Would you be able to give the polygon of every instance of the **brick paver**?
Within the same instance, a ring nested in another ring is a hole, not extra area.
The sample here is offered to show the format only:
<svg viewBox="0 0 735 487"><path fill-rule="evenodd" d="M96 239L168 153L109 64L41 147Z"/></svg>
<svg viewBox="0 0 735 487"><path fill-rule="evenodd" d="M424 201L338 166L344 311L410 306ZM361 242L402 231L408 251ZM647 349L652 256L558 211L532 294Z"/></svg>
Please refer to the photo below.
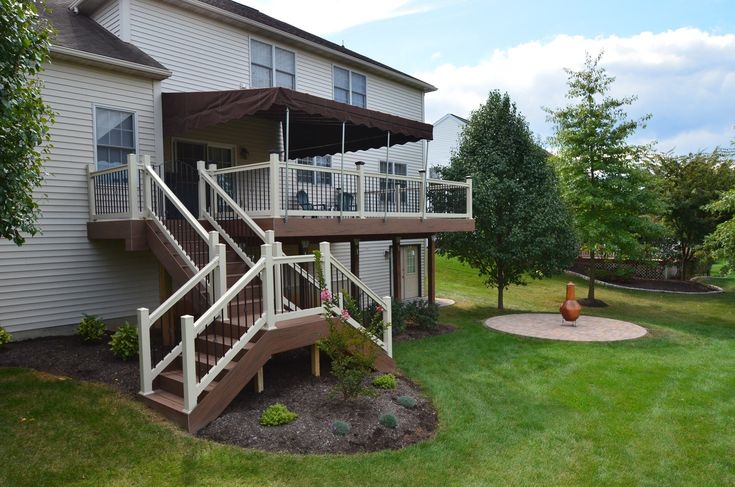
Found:
<svg viewBox="0 0 735 487"><path fill-rule="evenodd" d="M527 313L506 315L491 318L485 321L485 326L495 330L517 335L554 340L589 342L605 342L635 339L646 335L647 330L641 326L628 322L612 319L588 316L581 316L574 327L563 323L560 314Z"/></svg>

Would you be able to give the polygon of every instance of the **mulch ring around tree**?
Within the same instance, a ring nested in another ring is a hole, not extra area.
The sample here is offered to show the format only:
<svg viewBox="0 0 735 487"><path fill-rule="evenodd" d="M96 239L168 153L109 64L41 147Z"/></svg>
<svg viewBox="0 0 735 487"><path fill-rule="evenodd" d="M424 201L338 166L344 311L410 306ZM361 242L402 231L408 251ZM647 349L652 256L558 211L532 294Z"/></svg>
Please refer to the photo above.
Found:
<svg viewBox="0 0 735 487"><path fill-rule="evenodd" d="M344 402L334 391L336 382L329 373L328 359L322 354L321 378L313 377L310 372L310 356L308 350L300 349L274 356L264 367L265 392L256 395L251 384L245 387L220 417L198 433L200 437L223 443L264 450L297 453L356 453L401 448L432 437L437 427L437 414L429 400L425 398L416 384L399 375L396 390L383 390L367 385L372 395ZM109 385L135 399L139 388L138 359L126 362L116 359L107 348L107 340L97 344L84 344L75 336L57 336L10 343L0 350L0 367L22 367ZM268 427L259 425L260 415L265 408L279 401L300 416L293 422L284 426ZM344 436L337 435L332 431L335 419L350 424L350 432ZM393 413L399 422L394 430L379 423L381 415ZM414 408L406 408L398 403L398 396L410 396L418 402Z"/></svg>

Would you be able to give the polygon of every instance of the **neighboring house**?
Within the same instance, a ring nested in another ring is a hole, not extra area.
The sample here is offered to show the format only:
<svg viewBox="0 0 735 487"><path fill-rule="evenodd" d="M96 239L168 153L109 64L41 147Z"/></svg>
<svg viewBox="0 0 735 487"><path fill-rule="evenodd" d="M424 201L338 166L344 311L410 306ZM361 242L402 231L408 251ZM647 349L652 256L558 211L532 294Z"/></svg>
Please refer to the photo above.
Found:
<svg viewBox="0 0 735 487"><path fill-rule="evenodd" d="M326 287L353 297L350 324L356 327L380 312L390 322L390 299L434 298L434 233L473 230L470 182L430 181L423 172L424 141L432 138L432 127L424 123L424 94L436 89L427 83L230 0L49 0L47 16L56 31L50 63L43 74L44 97L57 114L46 178L40 192L42 233L20 247L0 241L0 323L17 337L68 332L84 313L98 314L109 322L137 321L141 336L141 391L149 404L193 431L214 418L252 377L262 388L262 366L273 353L312 344L326 332L313 250L321 247ZM378 367L391 368L390 327L376 343L384 350Z"/></svg>
<svg viewBox="0 0 735 487"><path fill-rule="evenodd" d="M429 145L428 158L428 168L430 177L437 178L438 174L437 168L449 165L452 152L458 148L462 131L469 121L454 114L446 114L433 124L433 140Z"/></svg>

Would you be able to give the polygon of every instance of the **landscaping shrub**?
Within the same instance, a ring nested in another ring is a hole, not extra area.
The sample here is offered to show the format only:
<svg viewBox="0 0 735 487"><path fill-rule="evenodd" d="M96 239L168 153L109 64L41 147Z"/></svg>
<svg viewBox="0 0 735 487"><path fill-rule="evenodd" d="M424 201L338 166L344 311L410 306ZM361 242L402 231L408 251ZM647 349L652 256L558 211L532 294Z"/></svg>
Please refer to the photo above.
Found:
<svg viewBox="0 0 735 487"><path fill-rule="evenodd" d="M404 396L399 396L397 400L398 403L402 406L406 408L410 409L414 408L417 404L417 400L410 396Z"/></svg>
<svg viewBox="0 0 735 487"><path fill-rule="evenodd" d="M382 389L395 389L397 384L396 383L396 377L392 374L383 374L378 376L373 380L372 385L377 388Z"/></svg>
<svg viewBox="0 0 735 487"><path fill-rule="evenodd" d="M395 429L398 425L398 420L395 415L391 413L383 414L379 419L380 424L386 427L391 429Z"/></svg>
<svg viewBox="0 0 735 487"><path fill-rule="evenodd" d="M113 355L123 360L129 360L138 354L138 336L136 328L126 322L112 335L109 343L109 347Z"/></svg>
<svg viewBox="0 0 735 487"><path fill-rule="evenodd" d="M0 325L0 348L1 348L12 340L12 335L8 332L2 327Z"/></svg>
<svg viewBox="0 0 735 487"><path fill-rule="evenodd" d="M88 314L83 314L83 317L77 329L77 334L83 342L92 343L101 341L105 334L106 326L104 322L97 316Z"/></svg>
<svg viewBox="0 0 735 487"><path fill-rule="evenodd" d="M332 425L332 430L335 435L341 436L345 436L351 431L351 427L349 423L339 420L335 420Z"/></svg>
<svg viewBox="0 0 735 487"><path fill-rule="evenodd" d="M261 415L259 421L262 426L278 426L287 424L297 419L298 418L298 414L291 411L282 403L275 403L266 408Z"/></svg>
<svg viewBox="0 0 735 487"><path fill-rule="evenodd" d="M438 327L439 311L439 306L435 303L429 303L428 301L418 300L407 302L394 302L392 308L392 316L393 334L398 335L403 332L407 328L416 328L428 330L433 330Z"/></svg>

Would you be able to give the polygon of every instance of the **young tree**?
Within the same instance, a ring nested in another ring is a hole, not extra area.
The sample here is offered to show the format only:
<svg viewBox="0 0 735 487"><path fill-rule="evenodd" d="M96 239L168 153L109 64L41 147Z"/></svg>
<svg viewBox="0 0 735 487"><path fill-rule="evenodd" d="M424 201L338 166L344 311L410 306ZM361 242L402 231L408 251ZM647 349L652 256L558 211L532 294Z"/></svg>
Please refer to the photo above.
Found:
<svg viewBox="0 0 735 487"><path fill-rule="evenodd" d="M33 235L39 232L37 221L39 214L39 207L31 194L42 182L42 165L48 154L50 139L48 129L53 120L53 113L41 98L41 84L37 77L49 55L50 43L50 32L48 26L40 19L35 2L18 0L0 0L0 238L9 239L19 246L25 242L24 233Z"/></svg>
<svg viewBox="0 0 735 487"><path fill-rule="evenodd" d="M732 189L726 193L717 201L707 206L708 210L717 215L728 215L729 219L719 224L711 234L706 237L705 244L710 251L716 256L725 260L726 264L723 268L723 272L727 273L735 271L735 189Z"/></svg>
<svg viewBox="0 0 735 487"><path fill-rule="evenodd" d="M660 200L663 202L663 220L670 229L677 243L676 247L679 257L682 279L687 279L696 252L700 250L706 236L714 231L718 224L723 222L723 215L706 210L705 206L711 204L735 184L735 171L723 150L717 149L710 153L702 152L680 156L669 154L658 154L653 157L651 167L656 177Z"/></svg>
<svg viewBox="0 0 735 487"><path fill-rule="evenodd" d="M477 229L471 233L447 233L439 236L438 247L442 253L455 257L477 269L489 287L497 288L497 303L499 310L504 308L504 291L511 285L525 284L527 277L538 278L558 272L575 260L577 246L568 213L561 201L555 176L547 161L547 153L536 144L525 120L507 95L493 90L484 105L473 113L462 135L459 148L442 174L449 179L473 178L473 210Z"/></svg>
<svg viewBox="0 0 735 487"><path fill-rule="evenodd" d="M649 147L632 145L627 140L638 128L643 127L648 116L640 120L629 120L624 108L634 101L636 97L614 98L608 94L614 80L599 64L601 54L594 58L587 55L584 69L580 71L565 70L569 74L567 98L573 101L567 106L556 110L546 109L556 132L550 141L558 151L555 161L563 197L572 212L582 247L589 251L591 259L588 299L590 304L595 302L595 281L594 258L601 253L613 253L617 255L635 255L640 248L639 239L654 229L649 215L655 207L654 195L650 188L650 175L638 164Z"/></svg>

